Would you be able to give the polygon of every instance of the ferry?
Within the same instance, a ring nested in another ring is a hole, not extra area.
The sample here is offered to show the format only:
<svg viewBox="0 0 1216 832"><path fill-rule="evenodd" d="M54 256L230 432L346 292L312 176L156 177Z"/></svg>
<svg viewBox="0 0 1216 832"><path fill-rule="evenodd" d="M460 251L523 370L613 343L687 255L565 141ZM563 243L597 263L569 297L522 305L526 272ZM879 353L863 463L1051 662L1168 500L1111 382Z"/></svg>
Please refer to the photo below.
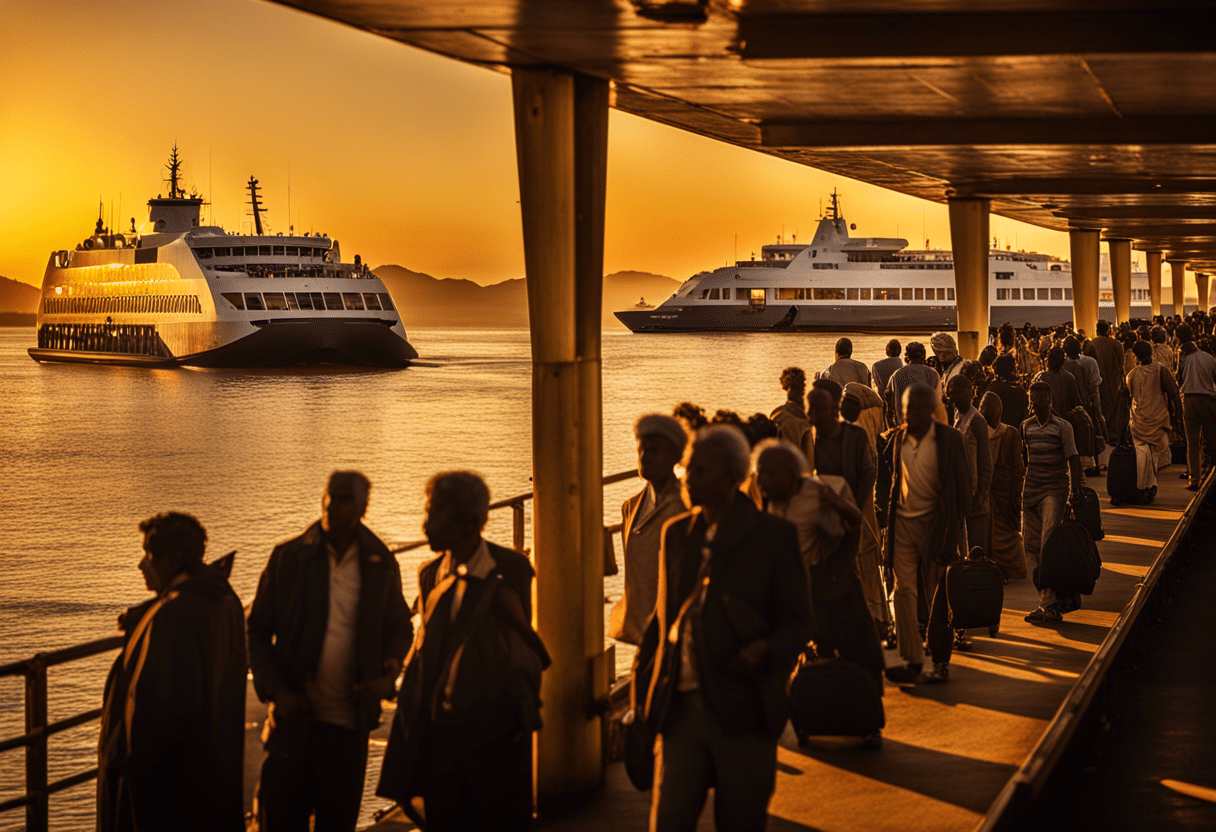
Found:
<svg viewBox="0 0 1216 832"><path fill-rule="evenodd" d="M838 331L918 333L957 329L953 254L947 249L908 249L908 240L897 238L853 238L839 207L838 194L834 193L809 245L779 238L777 244L762 246L761 257L699 274L685 281L672 296L652 309L634 308L614 313L633 332L694 331ZM1071 268L1069 262L1049 255L992 248L989 255L990 324L1056 326L1072 321ZM1151 318L1146 272L1132 274L1132 317ZM1099 292L1099 316L1114 321L1113 293L1107 256L1103 253Z"/></svg>
<svg viewBox="0 0 1216 832"><path fill-rule="evenodd" d="M37 318L37 347L28 350L35 361L170 367L180 366L250 368L283 365L339 364L400 368L419 356L409 342L393 299L384 285L356 256L353 263L342 263L339 243L323 234L271 235L263 231L258 181L248 181L254 234L233 234L217 226L199 224L203 198L182 188L181 162L175 145L168 166L169 196L148 200L148 221L141 230L113 231L99 217L93 234L73 249L52 252L45 272Z"/></svg>

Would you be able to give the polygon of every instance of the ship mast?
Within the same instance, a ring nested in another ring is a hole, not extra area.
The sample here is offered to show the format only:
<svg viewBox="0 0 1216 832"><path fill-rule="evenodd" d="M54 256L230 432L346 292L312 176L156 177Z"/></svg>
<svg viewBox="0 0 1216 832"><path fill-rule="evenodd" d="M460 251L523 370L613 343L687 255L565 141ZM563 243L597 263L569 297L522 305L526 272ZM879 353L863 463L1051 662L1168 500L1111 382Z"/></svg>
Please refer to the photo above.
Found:
<svg viewBox="0 0 1216 832"><path fill-rule="evenodd" d="M251 175L250 179L247 185L251 195L251 203L253 215L255 223L256 233L259 237L263 235L263 229L260 214L260 207L258 191L259 187L258 180Z"/></svg>
<svg viewBox="0 0 1216 832"><path fill-rule="evenodd" d="M170 191L169 198L174 199L184 198L185 194L183 189L179 185L181 163L178 154L178 150L175 142L172 149L169 165L165 165L169 171L169 176L168 181L170 185Z"/></svg>

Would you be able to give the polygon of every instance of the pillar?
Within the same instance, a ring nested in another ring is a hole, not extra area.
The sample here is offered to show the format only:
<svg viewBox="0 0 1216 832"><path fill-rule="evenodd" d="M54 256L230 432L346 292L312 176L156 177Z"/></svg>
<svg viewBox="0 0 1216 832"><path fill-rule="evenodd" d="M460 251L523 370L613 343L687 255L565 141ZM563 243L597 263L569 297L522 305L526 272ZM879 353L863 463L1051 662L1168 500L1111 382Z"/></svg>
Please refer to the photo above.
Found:
<svg viewBox="0 0 1216 832"><path fill-rule="evenodd" d="M1205 313L1208 313L1209 291L1209 275L1205 273L1196 273L1196 280L1198 300L1198 304L1197 308Z"/></svg>
<svg viewBox="0 0 1216 832"><path fill-rule="evenodd" d="M1110 261L1115 318L1113 322L1116 325L1130 321L1131 287L1131 239L1109 239L1108 245Z"/></svg>
<svg viewBox="0 0 1216 832"><path fill-rule="evenodd" d="M535 742L536 799L543 805L599 787L603 776L600 718L589 715L591 702L607 693L610 654L604 649L601 371L600 334L608 105L608 82L563 71L515 68L512 72L517 152L533 365L533 558L536 571L534 621L554 661L542 681L543 727Z"/></svg>
<svg viewBox="0 0 1216 832"><path fill-rule="evenodd" d="M1184 304L1186 261L1180 260L1168 260L1171 270L1172 288L1173 314L1181 316L1185 315L1185 309Z"/></svg>
<svg viewBox="0 0 1216 832"><path fill-rule="evenodd" d="M1146 256L1146 264L1149 288L1151 316L1155 317L1161 315L1162 277L1162 265L1163 253L1159 251L1147 251Z"/></svg>
<svg viewBox="0 0 1216 832"><path fill-rule="evenodd" d="M1099 248L1100 234L1099 230L1083 229L1070 229L1069 234L1072 273L1073 319L1074 328L1085 333L1089 337L1095 336L1098 315L1099 275Z"/></svg>
<svg viewBox="0 0 1216 832"><path fill-rule="evenodd" d="M951 198L948 202L956 290L957 330L959 355L966 359L978 359L982 347L988 343L990 325L989 270L989 217L990 201L985 198Z"/></svg>

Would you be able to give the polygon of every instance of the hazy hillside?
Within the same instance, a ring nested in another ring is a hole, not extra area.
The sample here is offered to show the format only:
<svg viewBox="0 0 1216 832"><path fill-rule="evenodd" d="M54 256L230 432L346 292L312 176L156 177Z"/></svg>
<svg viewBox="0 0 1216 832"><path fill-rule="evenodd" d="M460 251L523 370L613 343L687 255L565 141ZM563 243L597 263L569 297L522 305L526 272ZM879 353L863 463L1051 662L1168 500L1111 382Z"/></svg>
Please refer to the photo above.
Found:
<svg viewBox="0 0 1216 832"><path fill-rule="evenodd" d="M440 279L399 266L387 265L374 270L392 293L406 327L526 327L528 323L526 285L523 279L509 280L483 287L468 280ZM645 296L648 303L656 303L668 297L680 283L668 277L641 272L626 271L604 276L604 320L605 325L620 326L611 311L629 308Z"/></svg>
<svg viewBox="0 0 1216 832"><path fill-rule="evenodd" d="M31 314L36 313L40 297L40 292L38 288L25 283L4 277L0 277L0 312L14 312Z"/></svg>

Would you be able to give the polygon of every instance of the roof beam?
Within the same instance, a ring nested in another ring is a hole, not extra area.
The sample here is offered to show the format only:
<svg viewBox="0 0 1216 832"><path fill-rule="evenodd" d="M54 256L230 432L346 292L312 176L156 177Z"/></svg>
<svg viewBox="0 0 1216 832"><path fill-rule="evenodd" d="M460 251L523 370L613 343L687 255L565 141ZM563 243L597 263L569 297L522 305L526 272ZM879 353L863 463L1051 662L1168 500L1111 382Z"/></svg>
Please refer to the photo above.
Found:
<svg viewBox="0 0 1216 832"><path fill-rule="evenodd" d="M1216 193L1216 179L1158 178L1123 178L1116 175L1102 177L1070 177L1052 178L1014 177L968 182L954 181L949 196L1044 196L1055 197L1078 196L1129 196L1153 194L1205 194Z"/></svg>
<svg viewBox="0 0 1216 832"><path fill-rule="evenodd" d="M1012 55L1211 52L1216 41L1216 8L1173 9L1169 11L1115 8L1090 11L909 12L838 14L795 13L764 15L739 14L737 50L747 59L957 57Z"/></svg>
<svg viewBox="0 0 1216 832"><path fill-rule="evenodd" d="M1110 146L1139 145L1216 145L1216 116L1196 116L1184 119L1052 118L976 118L861 120L821 120L792 123L766 123L761 126L761 140L764 147L833 148L869 148L937 146L1055 146L1078 145Z"/></svg>

